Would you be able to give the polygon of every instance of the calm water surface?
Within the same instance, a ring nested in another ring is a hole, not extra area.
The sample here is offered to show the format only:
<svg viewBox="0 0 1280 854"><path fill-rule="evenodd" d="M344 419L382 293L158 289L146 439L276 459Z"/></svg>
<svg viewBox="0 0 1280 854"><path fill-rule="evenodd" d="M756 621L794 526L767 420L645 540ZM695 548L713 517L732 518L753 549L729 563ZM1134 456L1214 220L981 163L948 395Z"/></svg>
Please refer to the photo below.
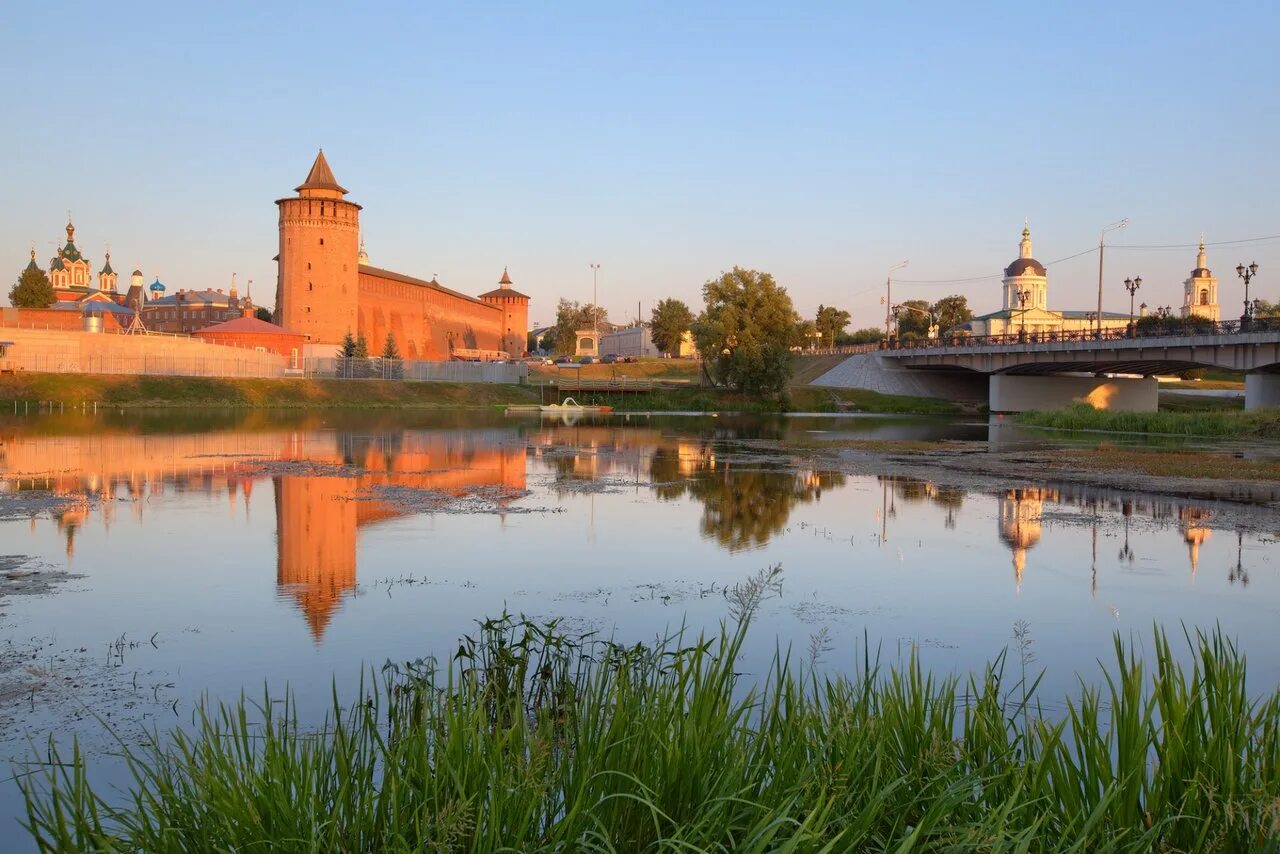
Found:
<svg viewBox="0 0 1280 854"><path fill-rule="evenodd" d="M30 557L32 565L78 574L49 594L0 600L0 648L25 662L0 677L4 754L25 757L28 739L79 736L99 751L108 744L94 714L125 727L182 725L201 696L223 699L289 685L306 709L322 712L333 684L349 691L364 668L450 650L476 620L505 610L565 619L570 628L644 641L679 627L714 628L727 614L723 588L775 563L784 568L781 595L764 603L747 662L762 669L777 642L806 652L814 635L826 637L823 667L838 672L861 659L864 637L893 660L916 648L937 672L966 672L1010 646L1014 621L1028 622L1046 697L1057 699L1109 657L1113 632L1148 640L1152 626L1223 626L1246 650L1258 686L1280 684L1274 626L1280 601L1273 519L1238 531L1221 507L1058 489L1027 482L982 492L921 480L847 474L816 468L775 441L826 438L955 438L1016 444L1028 437L979 423L883 418L622 417L575 424L457 413L438 415L115 415L9 420L0 425L0 490L36 495L43 489L74 500L53 515L0 520L1 553ZM0 819L10 828L18 807L11 783L0 792Z"/></svg>

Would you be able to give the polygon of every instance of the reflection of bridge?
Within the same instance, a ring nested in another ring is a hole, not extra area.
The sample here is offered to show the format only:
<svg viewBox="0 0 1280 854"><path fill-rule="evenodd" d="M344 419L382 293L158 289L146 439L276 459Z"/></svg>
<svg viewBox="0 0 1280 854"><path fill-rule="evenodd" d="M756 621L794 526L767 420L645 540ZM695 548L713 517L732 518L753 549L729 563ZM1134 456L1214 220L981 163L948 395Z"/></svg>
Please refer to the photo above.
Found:
<svg viewBox="0 0 1280 854"><path fill-rule="evenodd" d="M1243 372L1246 377L1246 409L1280 405L1280 319L1255 320L1247 331L1241 331L1238 323L1208 325L1189 333L1182 328L1168 333L1138 334L1121 329L1092 335L1043 333L973 339L951 338L895 343L886 349L847 360L874 360L875 370L889 377L896 373L928 374L933 393L944 394L947 384L976 393L985 379L991 411L1057 408L1082 398L1101 408L1154 412L1157 402L1156 375L1169 375L1205 366ZM814 383L823 385L853 385L837 381L844 364Z"/></svg>

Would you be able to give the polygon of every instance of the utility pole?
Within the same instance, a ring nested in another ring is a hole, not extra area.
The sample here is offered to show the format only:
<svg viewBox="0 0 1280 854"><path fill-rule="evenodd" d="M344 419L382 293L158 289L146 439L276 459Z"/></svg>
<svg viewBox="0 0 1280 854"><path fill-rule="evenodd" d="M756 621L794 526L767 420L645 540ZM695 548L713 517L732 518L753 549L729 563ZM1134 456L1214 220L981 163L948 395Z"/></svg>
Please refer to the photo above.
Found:
<svg viewBox="0 0 1280 854"><path fill-rule="evenodd" d="M1103 261L1105 241L1105 234L1110 231L1126 228L1129 219L1125 218L1103 228L1100 234L1099 251L1099 263L1096 330L1099 338L1101 337L1103 312L1102 306L1103 298Z"/></svg>
<svg viewBox="0 0 1280 854"><path fill-rule="evenodd" d="M593 342L596 356L598 356L600 351L597 293L597 286L598 272L600 264L592 262L590 266L593 272L593 288L592 311L593 333Z"/></svg>
<svg viewBox="0 0 1280 854"><path fill-rule="evenodd" d="M890 331L893 312L893 305L891 293L891 284L892 272L907 266L910 261L904 261L889 268L886 281L886 293L885 300L886 308L885 331L885 342L887 347L890 336Z"/></svg>

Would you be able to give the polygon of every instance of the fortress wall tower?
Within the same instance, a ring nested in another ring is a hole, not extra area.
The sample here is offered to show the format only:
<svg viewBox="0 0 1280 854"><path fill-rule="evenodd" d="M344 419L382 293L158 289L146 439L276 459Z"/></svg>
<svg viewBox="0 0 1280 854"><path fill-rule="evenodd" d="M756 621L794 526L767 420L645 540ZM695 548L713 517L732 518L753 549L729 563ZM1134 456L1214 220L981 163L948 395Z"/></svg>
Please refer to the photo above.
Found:
<svg viewBox="0 0 1280 854"><path fill-rule="evenodd" d="M347 190L338 184L321 149L303 185L296 187L297 197L278 199L280 237L275 321L284 328L305 335L307 356L332 356L348 332L356 333L358 324L358 292L359 214L362 206L344 199Z"/></svg>

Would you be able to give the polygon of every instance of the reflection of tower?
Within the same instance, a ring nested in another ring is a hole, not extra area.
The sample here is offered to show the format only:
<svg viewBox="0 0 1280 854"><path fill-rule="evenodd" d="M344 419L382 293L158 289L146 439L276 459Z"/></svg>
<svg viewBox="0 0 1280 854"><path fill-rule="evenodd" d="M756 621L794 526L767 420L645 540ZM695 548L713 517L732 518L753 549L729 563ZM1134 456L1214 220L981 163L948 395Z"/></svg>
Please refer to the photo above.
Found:
<svg viewBox="0 0 1280 854"><path fill-rule="evenodd" d="M353 478L282 476L274 480L277 522L277 583L293 595L304 614L316 641L320 640L328 623L344 595L354 590L356 583L357 502L353 500L356 486Z"/></svg>
<svg viewBox="0 0 1280 854"><path fill-rule="evenodd" d="M1242 562L1243 534L1243 530L1237 530L1237 562L1235 567L1229 571L1228 581L1233 584L1237 581L1240 581L1242 585L1247 586L1249 582L1247 571L1243 569Z"/></svg>
<svg viewBox="0 0 1280 854"><path fill-rule="evenodd" d="M1025 567L1027 551L1038 543L1041 537L1041 520L1043 501L1048 496L1048 490L1034 489L1010 489L998 498L999 537L1012 549L1016 581L1020 585Z"/></svg>
<svg viewBox="0 0 1280 854"><path fill-rule="evenodd" d="M1191 571L1194 576L1198 567L1199 554L1201 545L1211 536L1211 530L1203 524L1212 516L1210 512L1201 507L1178 507L1178 524L1188 548Z"/></svg>

